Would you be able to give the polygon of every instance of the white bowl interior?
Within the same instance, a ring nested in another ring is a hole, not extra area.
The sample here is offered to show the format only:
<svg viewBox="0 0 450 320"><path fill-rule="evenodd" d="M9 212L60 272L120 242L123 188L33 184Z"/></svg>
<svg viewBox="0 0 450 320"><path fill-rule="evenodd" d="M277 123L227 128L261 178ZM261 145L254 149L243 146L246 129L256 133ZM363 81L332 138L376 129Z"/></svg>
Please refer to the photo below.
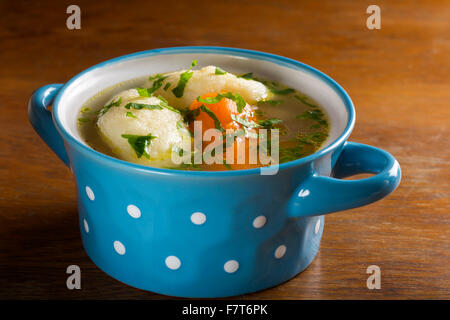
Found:
<svg viewBox="0 0 450 320"><path fill-rule="evenodd" d="M64 128L76 139L82 143L86 144L80 136L77 127L77 121L79 110L91 97L112 86L124 81L154 74L185 69L190 65L193 59L198 59L198 67L213 65L219 66L228 71L239 74L252 72L257 76L279 82L302 92L314 99L324 108L330 120L330 136L321 148L325 148L340 136L347 126L349 115L343 99L333 87L328 84L325 80L306 68L296 69L270 61L225 54L209 53L173 53L171 54L149 55L121 60L107 64L100 68L96 68L83 74L69 85L61 97L58 107L58 116Z"/></svg>

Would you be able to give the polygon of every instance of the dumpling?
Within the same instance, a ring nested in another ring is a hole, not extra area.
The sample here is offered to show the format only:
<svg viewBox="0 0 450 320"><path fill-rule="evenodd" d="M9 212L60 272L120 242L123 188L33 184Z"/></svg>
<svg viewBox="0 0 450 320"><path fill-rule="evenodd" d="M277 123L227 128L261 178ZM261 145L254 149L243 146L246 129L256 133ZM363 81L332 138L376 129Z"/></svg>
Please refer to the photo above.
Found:
<svg viewBox="0 0 450 320"><path fill-rule="evenodd" d="M193 70L192 76L188 81L184 90L183 96L177 98L172 91L177 85L181 74L187 70L164 74L160 87L154 92L155 96L160 95L166 99L170 105L179 108L186 108L198 97L206 93L219 92L230 92L240 94L248 104L254 104L258 101L267 99L270 93L266 86L260 82L253 80L248 80L227 72L226 74L220 75L215 74L216 66L208 66L198 70ZM147 88L151 88L156 80L152 79L147 81L143 86Z"/></svg>
<svg viewBox="0 0 450 320"><path fill-rule="evenodd" d="M136 89L131 89L122 92L113 97L100 112L97 125L100 136L116 155L125 160L141 164L155 166L173 166L172 152L187 151L191 149L191 137L181 114L175 109L166 106L165 102L156 97L141 97Z"/></svg>

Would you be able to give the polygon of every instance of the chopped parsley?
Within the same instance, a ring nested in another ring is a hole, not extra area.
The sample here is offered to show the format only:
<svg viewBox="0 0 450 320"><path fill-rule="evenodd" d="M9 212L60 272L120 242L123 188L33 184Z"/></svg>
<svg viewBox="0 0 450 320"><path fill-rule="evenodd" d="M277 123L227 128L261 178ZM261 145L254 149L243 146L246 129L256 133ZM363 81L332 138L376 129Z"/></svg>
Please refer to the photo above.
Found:
<svg viewBox="0 0 450 320"><path fill-rule="evenodd" d="M267 87L269 91L276 95L285 95L296 92L296 90L291 88L278 88L280 87L279 84L273 81L267 81L255 78L254 80L255 80L262 83L263 84Z"/></svg>
<svg viewBox="0 0 450 320"><path fill-rule="evenodd" d="M231 114L231 118L238 123L244 126L244 127L251 128L259 128L260 126L259 124L253 121L250 121L246 118L242 118L233 114Z"/></svg>
<svg viewBox="0 0 450 320"><path fill-rule="evenodd" d="M138 118L131 112L127 112L126 115L127 117L136 118Z"/></svg>
<svg viewBox="0 0 450 320"><path fill-rule="evenodd" d="M254 112L257 117L262 117L266 116L266 112L263 111L259 109L256 109Z"/></svg>
<svg viewBox="0 0 450 320"><path fill-rule="evenodd" d="M307 101L306 97L302 97L298 95L293 96L298 100L300 101L304 104L312 108L319 108L314 104L312 103Z"/></svg>
<svg viewBox="0 0 450 320"><path fill-rule="evenodd" d="M227 73L227 72L219 67L216 67L215 70L215 75L223 75Z"/></svg>
<svg viewBox="0 0 450 320"><path fill-rule="evenodd" d="M224 132L225 130L222 126L216 115L210 109L204 105L201 105L200 109L204 112L210 117L213 119L215 126L216 129L221 131Z"/></svg>
<svg viewBox="0 0 450 320"><path fill-rule="evenodd" d="M223 145L224 149L226 149L230 147L234 144L236 138L238 137L245 136L246 132L246 130L239 129L237 130L229 133L225 133L222 137L223 141Z"/></svg>
<svg viewBox="0 0 450 320"><path fill-rule="evenodd" d="M240 77L247 79L252 79L261 83L265 85L269 91L276 95L285 95L296 92L296 90L291 88L279 88L280 86L279 84L273 81L268 81L260 79L253 77L253 73L249 73L241 76Z"/></svg>
<svg viewBox="0 0 450 320"><path fill-rule="evenodd" d="M107 111L113 107L117 106L121 106L120 105L122 101L122 97L121 96L118 100L107 105L102 108L99 113L101 117L103 115L107 112Z"/></svg>
<svg viewBox="0 0 450 320"><path fill-rule="evenodd" d="M312 132L314 133L304 134L298 134L296 138L296 140L299 144L299 145L303 146L307 144L315 147L319 147L325 140L328 136L328 134L324 132Z"/></svg>
<svg viewBox="0 0 450 320"><path fill-rule="evenodd" d="M170 110L177 113L181 113L180 110L177 109L169 105L167 100L165 99L160 95L158 95L158 99L162 100L161 101L161 103L159 105L162 107Z"/></svg>
<svg viewBox="0 0 450 320"><path fill-rule="evenodd" d="M160 78L165 77L161 74L155 74L157 75L151 76L149 77L149 81L160 79Z"/></svg>
<svg viewBox="0 0 450 320"><path fill-rule="evenodd" d="M314 133L302 134L303 133L298 134L295 140L296 144L295 146L286 148L279 148L279 162L282 163L298 159L312 153L325 141L328 136L327 132L312 132Z"/></svg>
<svg viewBox="0 0 450 320"><path fill-rule="evenodd" d="M274 87L272 86L270 86L268 87L271 92L277 95L284 95L296 92L294 89L290 88L281 89L277 89Z"/></svg>
<svg viewBox="0 0 450 320"><path fill-rule="evenodd" d="M128 134L123 134L120 136L128 140L128 142L135 152L138 158L140 158L144 155L148 160L150 157L145 148L152 142L150 141L158 137L154 136L152 136L149 132L149 134L145 136Z"/></svg>
<svg viewBox="0 0 450 320"><path fill-rule="evenodd" d="M303 146L294 146L296 147L284 148L280 148L279 151L279 162L282 163L298 159L304 156L307 152L303 150Z"/></svg>
<svg viewBox="0 0 450 320"><path fill-rule="evenodd" d="M168 76L164 76L160 74L156 74L158 75L148 77L150 82L151 81L153 80L152 87L150 88L136 88L136 89L141 97L151 97L155 91L159 89L162 86L163 82Z"/></svg>
<svg viewBox="0 0 450 320"><path fill-rule="evenodd" d="M252 72L248 73L241 75L236 76L239 78L243 78L247 80L252 80L253 78L253 73Z"/></svg>
<svg viewBox="0 0 450 320"><path fill-rule="evenodd" d="M169 82L167 82L163 89L165 91L169 90L168 89L171 85L171 83Z"/></svg>
<svg viewBox="0 0 450 320"><path fill-rule="evenodd" d="M191 110L189 108L185 108L187 109L182 110L183 119L185 123L190 123L195 120L196 117L200 114L200 110L199 108Z"/></svg>
<svg viewBox="0 0 450 320"><path fill-rule="evenodd" d="M158 96L158 99L162 101L158 104L150 105L151 104L134 103L132 102L125 105L126 110L127 109L131 109L131 108L136 110L147 109L153 110L155 109L160 110L164 108L165 108L177 113L180 113L180 111L176 109L171 106L169 106L167 100L165 100L162 96Z"/></svg>
<svg viewBox="0 0 450 320"><path fill-rule="evenodd" d="M225 162L223 164L226 169L228 170L232 170L232 169L231 165Z"/></svg>
<svg viewBox="0 0 450 320"><path fill-rule="evenodd" d="M172 148L172 152L176 153L177 154L179 155L177 156L183 157L184 155L190 153L186 151L178 146L173 146Z"/></svg>
<svg viewBox="0 0 450 320"><path fill-rule="evenodd" d="M246 103L242 96L237 93L235 94L228 92L223 94L218 94L214 97L209 97L205 98L197 97L197 101L207 104L214 104L220 102L223 98L227 98L234 101L236 104L238 113L242 112L246 105Z"/></svg>
<svg viewBox="0 0 450 320"><path fill-rule="evenodd" d="M192 77L193 73L191 70L193 67L197 65L197 60L193 60L189 69L186 71L180 74L180 77L177 85L172 91L174 95L178 98L180 98L183 96L185 87L187 83L190 79Z"/></svg>
<svg viewBox="0 0 450 320"><path fill-rule="evenodd" d="M79 123L81 124L82 123L86 123L91 121L91 119L89 118L78 118Z"/></svg>
<svg viewBox="0 0 450 320"><path fill-rule="evenodd" d="M151 110L156 109L161 110L163 107L158 104L158 105L143 104L139 103L134 103L132 102L125 105L126 110L127 109L132 109L130 108L137 110L145 109L149 109Z"/></svg>
<svg viewBox="0 0 450 320"><path fill-rule="evenodd" d="M274 128L274 125L277 124L281 123L282 121L281 119L273 118L271 119L260 120L259 122L258 122L261 127L266 129L270 129Z"/></svg>
<svg viewBox="0 0 450 320"><path fill-rule="evenodd" d="M312 110L308 110L299 115L296 116L297 119L305 119L309 120L316 121L319 126L315 125L312 127L317 128L321 126L328 126L328 121L323 117L325 116L323 112L319 109L314 109Z"/></svg>
<svg viewBox="0 0 450 320"><path fill-rule="evenodd" d="M149 92L151 90L148 88L136 88L136 89L138 92L139 96L144 97L149 97L153 94Z"/></svg>
<svg viewBox="0 0 450 320"><path fill-rule="evenodd" d="M258 106L259 104L268 103L272 105L276 105L284 103L284 101L282 100L260 100L259 102L258 100Z"/></svg>

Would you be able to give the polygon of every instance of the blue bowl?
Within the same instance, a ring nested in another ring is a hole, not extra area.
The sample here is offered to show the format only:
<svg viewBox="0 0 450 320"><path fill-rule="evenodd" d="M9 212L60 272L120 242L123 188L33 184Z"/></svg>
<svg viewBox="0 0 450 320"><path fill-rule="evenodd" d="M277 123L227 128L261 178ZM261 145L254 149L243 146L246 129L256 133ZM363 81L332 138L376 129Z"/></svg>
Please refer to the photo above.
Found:
<svg viewBox="0 0 450 320"><path fill-rule="evenodd" d="M167 295L186 297L223 297L248 293L275 286L295 276L310 265L318 251L323 231L325 214L360 206L379 200L396 189L402 177L399 163L388 153L374 147L347 141L354 125L355 113L350 97L336 82L316 69L294 60L272 54L240 49L216 47L179 47L152 50L119 57L94 66L75 76L65 84L53 84L44 86L35 91L29 100L29 119L38 134L73 172L76 178L80 229L85 250L94 263L107 274L131 286ZM219 65L226 70L243 73L252 71L261 76L280 81L309 95L324 107L331 121L330 137L322 149L307 157L279 165L271 174L258 169L218 172L173 170L147 167L123 161L95 151L83 142L76 128L77 115L82 104L97 93L114 84L141 76L182 69L194 59L198 59L201 65ZM371 177L359 180L345 180L341 178L359 173L374 173Z"/></svg>

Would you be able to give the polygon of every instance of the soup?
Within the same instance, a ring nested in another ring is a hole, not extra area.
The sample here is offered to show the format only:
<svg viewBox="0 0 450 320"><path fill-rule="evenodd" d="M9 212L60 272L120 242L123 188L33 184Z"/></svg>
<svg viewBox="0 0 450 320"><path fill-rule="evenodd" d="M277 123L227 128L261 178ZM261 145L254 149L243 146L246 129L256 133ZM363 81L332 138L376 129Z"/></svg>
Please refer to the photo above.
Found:
<svg viewBox="0 0 450 320"><path fill-rule="evenodd" d="M78 128L83 139L93 149L119 159L149 166L182 170L207 170L214 171L248 169L292 161L310 155L319 149L328 137L330 123L325 112L313 99L294 89L268 79L261 79L251 73L236 75L215 66L211 66L195 69L197 63L195 59L189 69L150 76L122 82L99 93L87 101L79 111Z"/></svg>

